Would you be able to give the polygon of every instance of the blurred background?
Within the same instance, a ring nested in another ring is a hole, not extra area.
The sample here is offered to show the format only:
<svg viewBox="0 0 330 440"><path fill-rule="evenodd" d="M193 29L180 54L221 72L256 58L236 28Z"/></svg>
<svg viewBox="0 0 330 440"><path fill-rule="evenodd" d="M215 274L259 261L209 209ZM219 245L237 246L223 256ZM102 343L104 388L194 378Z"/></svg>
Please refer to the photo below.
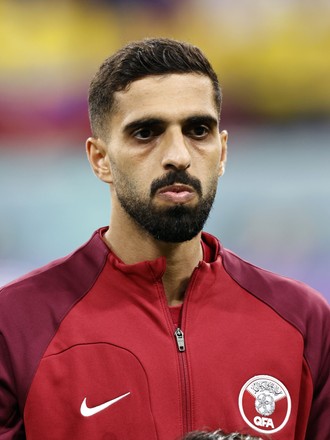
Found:
<svg viewBox="0 0 330 440"><path fill-rule="evenodd" d="M102 61L125 43L145 37L165 36L188 41L200 47L210 59L219 76L224 95L221 128L229 130L229 154L226 172L220 183L216 203L205 229L221 238L224 245L254 264L310 284L330 300L330 68L330 1L321 0L169 0L0 0L0 285L34 268L66 254L87 240L95 228L108 224L110 209L108 188L93 175L85 156L85 140L89 135L86 98L90 80Z"/></svg>

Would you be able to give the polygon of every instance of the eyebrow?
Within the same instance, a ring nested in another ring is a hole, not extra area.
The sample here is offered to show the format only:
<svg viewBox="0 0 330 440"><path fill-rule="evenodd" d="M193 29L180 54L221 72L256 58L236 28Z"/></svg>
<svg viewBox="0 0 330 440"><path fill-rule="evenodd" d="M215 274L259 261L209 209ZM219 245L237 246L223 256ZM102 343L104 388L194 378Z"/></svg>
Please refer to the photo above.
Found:
<svg viewBox="0 0 330 440"><path fill-rule="evenodd" d="M211 127L217 126L218 124L218 120L214 117L210 115L206 115L202 114L204 115L198 115L192 116L186 119L184 125L193 125L202 124L207 125Z"/></svg>
<svg viewBox="0 0 330 440"><path fill-rule="evenodd" d="M149 128L147 127L152 127L166 125L167 121L166 119L151 117L145 117L140 119L135 120L127 124L123 128L123 132L129 133L139 128L144 127ZM209 126L214 127L218 125L218 120L214 117L208 114L198 114L191 116L184 119L181 122L183 126L191 125L204 124Z"/></svg>
<svg viewBox="0 0 330 440"><path fill-rule="evenodd" d="M153 127L159 125L163 125L167 122L164 120L159 118L147 117L135 120L127 124L123 127L123 131L127 133L131 132L139 128L144 127Z"/></svg>

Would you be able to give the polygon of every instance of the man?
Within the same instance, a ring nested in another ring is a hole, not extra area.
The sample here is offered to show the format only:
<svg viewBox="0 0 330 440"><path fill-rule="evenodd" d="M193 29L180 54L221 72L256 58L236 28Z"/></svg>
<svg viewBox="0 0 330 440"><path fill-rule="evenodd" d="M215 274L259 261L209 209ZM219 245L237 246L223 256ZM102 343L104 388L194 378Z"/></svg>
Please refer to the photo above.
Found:
<svg viewBox="0 0 330 440"><path fill-rule="evenodd" d="M330 323L329 307L321 296L308 287L252 266L222 247L215 237L201 232L215 197L218 179L224 172L227 149L227 131L219 131L221 96L218 80L208 61L196 46L167 39L149 39L127 45L103 63L90 85L89 106L92 135L86 142L88 157L95 174L111 187L111 226L95 232L90 241L70 255L30 274L4 288L0 296L1 331L0 402L0 439L135 439L174 440L191 431L222 426L225 430L270 435L273 440L297 440L316 438L329 439L330 393L329 369Z"/></svg>

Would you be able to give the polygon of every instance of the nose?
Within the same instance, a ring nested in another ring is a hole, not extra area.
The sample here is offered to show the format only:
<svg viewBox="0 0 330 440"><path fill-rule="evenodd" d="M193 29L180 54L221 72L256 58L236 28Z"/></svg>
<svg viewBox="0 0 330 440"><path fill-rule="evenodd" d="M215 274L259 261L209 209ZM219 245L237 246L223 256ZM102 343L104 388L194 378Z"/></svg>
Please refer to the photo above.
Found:
<svg viewBox="0 0 330 440"><path fill-rule="evenodd" d="M162 142L162 148L163 152L162 163L163 168L167 170L170 169L184 170L190 167L191 163L191 157L188 144L188 141L183 134L180 128L173 129L168 131L164 136Z"/></svg>

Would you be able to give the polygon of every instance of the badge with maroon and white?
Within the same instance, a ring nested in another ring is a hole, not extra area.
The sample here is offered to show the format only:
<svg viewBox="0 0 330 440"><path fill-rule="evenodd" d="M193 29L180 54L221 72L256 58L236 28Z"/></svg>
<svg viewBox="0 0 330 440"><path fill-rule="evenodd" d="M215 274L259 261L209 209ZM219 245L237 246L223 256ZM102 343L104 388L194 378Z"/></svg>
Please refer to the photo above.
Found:
<svg viewBox="0 0 330 440"><path fill-rule="evenodd" d="M278 380L272 376L264 375L259 375L251 378L244 384L240 392L238 402L241 415L247 424L255 430L262 433L271 434L281 430L287 424L291 411L291 399L287 388Z"/></svg>

